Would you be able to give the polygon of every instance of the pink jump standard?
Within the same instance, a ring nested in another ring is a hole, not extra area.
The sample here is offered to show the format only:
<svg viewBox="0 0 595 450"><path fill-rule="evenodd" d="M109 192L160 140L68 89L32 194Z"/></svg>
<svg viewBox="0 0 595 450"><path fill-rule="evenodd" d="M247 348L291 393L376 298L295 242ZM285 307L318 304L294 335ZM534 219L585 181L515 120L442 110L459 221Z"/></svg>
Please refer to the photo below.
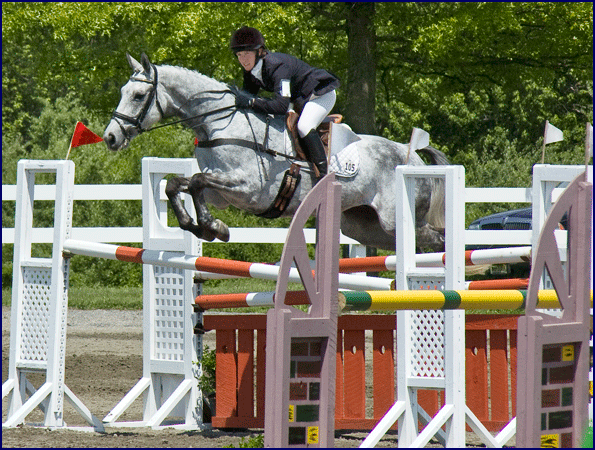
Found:
<svg viewBox="0 0 595 450"><path fill-rule="evenodd" d="M580 447L588 421L588 403L589 343L590 325L589 304L590 288L592 187L585 171L569 185L553 207L543 227L536 250L530 278L525 316L518 319L518 359L526 363L518 365L517 412L517 447ZM536 311L539 283L542 273L546 268L553 282L564 313L559 317L553 317ZM569 217L568 275L564 276L554 232L559 221L566 212Z"/></svg>
<svg viewBox="0 0 595 450"><path fill-rule="evenodd" d="M338 304L333 301L338 291L338 265L340 201L340 184L335 182L335 174L329 174L318 182L299 207L291 223L282 255L275 295L275 306L267 314L265 413L265 447L332 447L334 443L334 419ZM294 262L300 274L311 306L306 313L285 304L290 269ZM305 222L316 211L317 225L316 268L314 277L311 270L303 229Z"/></svg>

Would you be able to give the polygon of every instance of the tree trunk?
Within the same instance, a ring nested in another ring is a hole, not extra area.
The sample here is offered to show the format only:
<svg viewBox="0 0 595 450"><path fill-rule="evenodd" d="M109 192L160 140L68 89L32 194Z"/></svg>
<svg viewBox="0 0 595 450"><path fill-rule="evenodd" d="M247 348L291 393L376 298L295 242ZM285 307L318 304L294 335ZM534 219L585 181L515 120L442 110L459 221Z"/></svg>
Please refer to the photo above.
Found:
<svg viewBox="0 0 595 450"><path fill-rule="evenodd" d="M355 2L346 4L348 8L347 21L348 51L348 80L343 86L347 94L346 120L356 133L367 134L376 134L375 129L375 102L376 80L375 48L376 38L374 25L375 3L366 3Z"/></svg>

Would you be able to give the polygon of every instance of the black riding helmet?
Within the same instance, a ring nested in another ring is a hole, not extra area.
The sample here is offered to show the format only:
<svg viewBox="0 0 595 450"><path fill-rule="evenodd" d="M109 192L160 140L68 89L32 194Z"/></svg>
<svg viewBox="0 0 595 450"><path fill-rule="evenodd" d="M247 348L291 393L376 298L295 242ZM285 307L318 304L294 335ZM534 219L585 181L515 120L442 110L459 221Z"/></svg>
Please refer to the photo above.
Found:
<svg viewBox="0 0 595 450"><path fill-rule="evenodd" d="M234 53L239 51L252 50L254 51L260 48L266 48L264 38L260 31L255 28L245 26L235 31L231 38L230 47Z"/></svg>

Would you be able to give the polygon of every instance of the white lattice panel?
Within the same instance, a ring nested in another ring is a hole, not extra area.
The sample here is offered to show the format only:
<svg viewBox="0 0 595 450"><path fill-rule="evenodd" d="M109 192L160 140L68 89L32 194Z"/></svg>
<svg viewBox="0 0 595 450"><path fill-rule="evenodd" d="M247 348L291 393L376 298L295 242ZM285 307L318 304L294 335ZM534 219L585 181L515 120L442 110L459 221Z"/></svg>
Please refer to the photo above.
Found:
<svg viewBox="0 0 595 450"><path fill-rule="evenodd" d="M418 310L412 313L411 331L413 336L411 350L411 359L413 362L411 368L411 376L426 377L444 377L444 313L441 311L422 311Z"/></svg>
<svg viewBox="0 0 595 450"><path fill-rule="evenodd" d="M413 320L411 324L413 340L411 350L411 359L413 363L411 367L411 376L430 377L444 377L444 314L440 311L415 311L412 315ZM408 277L409 290L444 290L444 278L435 277L413 276Z"/></svg>
<svg viewBox="0 0 595 450"><path fill-rule="evenodd" d="M153 359L168 361L184 361L184 355L184 270L154 266L153 271L155 279L155 294L154 299L155 305L155 334Z"/></svg>
<svg viewBox="0 0 595 450"><path fill-rule="evenodd" d="M21 324L21 343L19 359L22 361L38 361L43 362L47 361L47 352L50 309L51 268L22 267L23 275L22 309Z"/></svg>

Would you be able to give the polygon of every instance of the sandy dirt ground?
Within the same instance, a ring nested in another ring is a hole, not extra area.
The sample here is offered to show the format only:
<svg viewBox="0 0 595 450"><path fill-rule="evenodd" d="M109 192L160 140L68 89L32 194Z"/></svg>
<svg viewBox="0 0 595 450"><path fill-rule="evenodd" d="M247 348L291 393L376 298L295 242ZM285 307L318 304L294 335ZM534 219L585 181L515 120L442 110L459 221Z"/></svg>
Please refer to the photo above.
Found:
<svg viewBox="0 0 595 450"><path fill-rule="evenodd" d="M65 383L95 416L101 419L117 404L142 376L142 313L138 311L84 311L68 309ZM139 428L107 428L105 434L89 431L56 430L52 431L35 425L43 422L43 415L38 408L28 416L25 425L14 429L2 429L2 447L59 448L91 448L95 447L116 448L132 447L137 448L194 448L239 446L241 441L263 433L263 429L244 429L222 430L208 428L202 431L183 431L170 428L158 430ZM2 382L8 378L10 327L10 308L2 307ZM335 447L358 447L366 436L365 431L342 431L335 432ZM86 421L65 401L64 416L68 426L87 426ZM141 420L142 416L142 400L138 399L120 418L121 421ZM397 432L386 435L376 447L397 447ZM467 432L467 447L478 447L483 446L474 434ZM205 333L204 343L215 349L215 333ZM45 379L38 374L34 374L28 377L37 389ZM8 401L4 399L2 405L3 423L6 419ZM442 447L435 441L431 441L426 447Z"/></svg>

